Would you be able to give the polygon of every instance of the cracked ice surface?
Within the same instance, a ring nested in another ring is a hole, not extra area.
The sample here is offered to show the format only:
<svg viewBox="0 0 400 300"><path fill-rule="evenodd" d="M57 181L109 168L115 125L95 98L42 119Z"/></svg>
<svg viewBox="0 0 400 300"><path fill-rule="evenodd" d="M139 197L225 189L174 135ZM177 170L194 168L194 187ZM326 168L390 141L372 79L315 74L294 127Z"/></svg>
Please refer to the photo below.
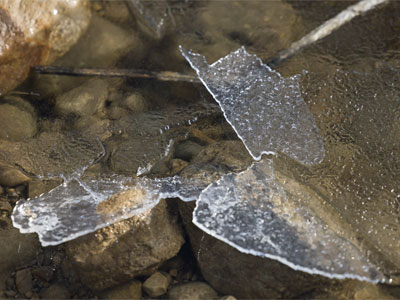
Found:
<svg viewBox="0 0 400 300"><path fill-rule="evenodd" d="M257 162L241 173L224 175L216 182L211 184L201 193L194 212L193 221L199 228L216 238L223 241L245 253L277 260L295 269L332 278L352 278L375 282L384 281L385 277L363 254L354 244L336 233L308 207L299 199L288 197L283 188L275 179L272 160L264 160Z"/></svg>
<svg viewBox="0 0 400 300"><path fill-rule="evenodd" d="M180 47L182 53L208 90L220 106L226 119L232 126L254 159L259 160L263 154L273 154L278 150L305 164L312 164L321 162L324 156L324 146L313 117L302 98L298 82L299 76L284 78L277 72L271 69L254 55L250 55L243 47L209 65L204 56L190 52Z"/></svg>

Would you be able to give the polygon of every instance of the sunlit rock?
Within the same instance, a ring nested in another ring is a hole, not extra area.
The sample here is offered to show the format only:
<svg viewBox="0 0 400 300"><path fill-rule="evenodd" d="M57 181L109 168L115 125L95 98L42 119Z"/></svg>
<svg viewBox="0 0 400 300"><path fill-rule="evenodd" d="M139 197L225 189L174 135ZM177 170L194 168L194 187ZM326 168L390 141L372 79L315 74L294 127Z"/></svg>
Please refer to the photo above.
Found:
<svg viewBox="0 0 400 300"><path fill-rule="evenodd" d="M156 207L135 217L120 222L70 242L66 244L67 255L78 271L82 281L90 288L96 290L102 290L128 281L140 275L149 275L163 262L176 255L184 241L183 233L175 217L169 214L166 202L161 201ZM112 213L113 205L107 208L103 207L101 211Z"/></svg>
<svg viewBox="0 0 400 300"><path fill-rule="evenodd" d="M90 11L86 1L56 0L51 0L43 2L34 2L27 0L2 0L0 3L0 78L0 95L6 93L14 88L25 79L31 67L36 65L49 63L67 52L72 45L76 43L79 38L86 29L90 19Z"/></svg>

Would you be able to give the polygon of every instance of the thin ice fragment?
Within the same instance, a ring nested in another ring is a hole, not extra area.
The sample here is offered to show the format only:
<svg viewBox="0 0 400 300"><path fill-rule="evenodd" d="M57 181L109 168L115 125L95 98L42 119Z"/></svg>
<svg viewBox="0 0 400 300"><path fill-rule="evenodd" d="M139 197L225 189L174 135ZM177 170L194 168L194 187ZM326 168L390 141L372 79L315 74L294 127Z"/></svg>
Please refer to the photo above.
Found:
<svg viewBox="0 0 400 300"><path fill-rule="evenodd" d="M54 132L44 132L39 137L25 141L11 143L3 140L0 144L0 159L19 166L22 169L30 173L40 176L58 176L62 173L64 177L69 177L73 173L83 169L97 159L104 155L104 147L98 138L91 136L84 136L80 134L72 132L63 134Z"/></svg>
<svg viewBox="0 0 400 300"><path fill-rule="evenodd" d="M161 38L163 34L165 27L165 23L166 19L168 10L168 5L167 1L163 0L152 1L140 0L130 0L129 2L135 10L137 19L141 21L145 27L147 27L157 38Z"/></svg>
<svg viewBox="0 0 400 300"><path fill-rule="evenodd" d="M201 193L194 212L193 221L199 228L245 253L277 260L295 269L332 278L352 278L374 282L384 281L384 276L377 267L368 261L359 248L335 232L307 206L299 199L295 197L289 197L283 188L275 179L274 175L273 164L271 160L264 160L254 164L241 173L224 175L221 179L210 185Z"/></svg>
<svg viewBox="0 0 400 300"><path fill-rule="evenodd" d="M243 47L209 65L204 56L190 52L180 47L182 53L208 90L220 106L226 119L234 129L254 159L259 160L263 154L273 154L280 151L305 164L312 164L321 162L324 156L324 145L312 115L308 109L301 95L298 82L299 76L284 78L277 72L271 69L254 55L250 55Z"/></svg>
<svg viewBox="0 0 400 300"><path fill-rule="evenodd" d="M120 176L115 176L108 178L95 178L75 177L68 179L61 185L57 187L50 192L31 200L20 200L15 207L12 217L14 226L20 229L21 233L29 233L36 232L39 236L40 241L43 246L56 245L79 237L122 220L144 213L156 205L161 199L166 198L178 197L185 201L192 201L197 199L202 190L206 187L208 183L183 178L178 176L158 179L138 178L133 182L131 178Z"/></svg>

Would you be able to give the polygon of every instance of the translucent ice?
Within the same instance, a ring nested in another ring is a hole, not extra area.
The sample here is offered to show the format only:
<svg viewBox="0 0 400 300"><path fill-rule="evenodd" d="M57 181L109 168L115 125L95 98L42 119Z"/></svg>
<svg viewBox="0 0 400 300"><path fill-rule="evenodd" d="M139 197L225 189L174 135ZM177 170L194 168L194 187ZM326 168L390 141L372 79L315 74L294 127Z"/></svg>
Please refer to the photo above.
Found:
<svg viewBox="0 0 400 300"><path fill-rule="evenodd" d="M18 201L13 213L13 225L25 233L32 232L38 233L42 246L55 245L86 234L119 221L142 213L157 204L161 198L176 197L189 201L195 200L207 184L197 181L176 177L157 179L138 178L133 183L129 176L91 177L85 174L86 170L97 160L105 154L105 148L98 138L76 134L48 133L44 132L38 138L18 143L0 142L0 158L19 166L26 171L40 177L44 176L61 177L64 183L46 194L33 199ZM130 175L146 173L154 162L162 158L169 153L173 142L170 138L171 128L189 124L204 116L220 112L218 105L200 102L185 106L171 106L158 111L152 111L122 118L111 125L111 130L117 134L123 131L126 139L119 143L118 148L111 152L111 164L113 169Z"/></svg>
<svg viewBox="0 0 400 300"><path fill-rule="evenodd" d="M272 70L254 55L247 53L244 47L237 50L209 65L204 56L190 52L180 47L181 52L196 72L203 83L220 106L226 119L231 125L254 159L259 160L263 153L269 154L280 151L305 164L320 163L324 156L324 146L313 117L302 98L298 82L299 77L295 76L288 78L284 78L277 72Z"/></svg>
<svg viewBox="0 0 400 300"><path fill-rule="evenodd" d="M275 180L272 160L264 160L254 164L242 173L224 175L220 180L211 184L201 193L194 212L193 221L199 228L245 253L275 259L295 269L332 278L353 278L375 282L383 281L384 277L377 267L370 263L358 247L332 230L317 214L301 200L292 195L289 197L282 186Z"/></svg>
<svg viewBox="0 0 400 300"><path fill-rule="evenodd" d="M145 26L158 38L162 36L165 25L165 21L167 17L168 6L167 1L163 0L152 1L142 0L130 0L129 2L135 10L135 15L143 24Z"/></svg>
<svg viewBox="0 0 400 300"><path fill-rule="evenodd" d="M76 177L65 180L63 184L57 187L50 192L31 200L20 200L15 207L12 217L14 226L20 229L21 233L38 233L42 246L56 245L65 242L128 218L142 214L156 205L161 199L166 198L178 197L185 201L195 201L207 184L198 180L189 180L178 176L156 179L138 178L134 181L128 177L118 176L104 178Z"/></svg>
<svg viewBox="0 0 400 300"><path fill-rule="evenodd" d="M100 140L92 136L86 136L76 133L43 132L36 138L19 142L13 142L1 141L0 146L0 159L18 166L22 169L29 173L40 176L58 176L62 173L64 177L68 177L85 167L104 155L104 149Z"/></svg>

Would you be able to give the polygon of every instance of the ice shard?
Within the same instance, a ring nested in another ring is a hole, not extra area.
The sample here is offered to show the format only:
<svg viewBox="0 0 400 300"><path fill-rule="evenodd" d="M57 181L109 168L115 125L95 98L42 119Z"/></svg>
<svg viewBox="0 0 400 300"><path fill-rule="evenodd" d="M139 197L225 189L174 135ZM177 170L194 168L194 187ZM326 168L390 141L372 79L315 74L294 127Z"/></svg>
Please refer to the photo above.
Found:
<svg viewBox="0 0 400 300"><path fill-rule="evenodd" d="M160 199L178 197L185 201L192 201L197 199L202 190L206 187L207 183L197 180L191 180L176 176L156 179L141 178L133 179L122 176L113 176L106 178L93 178L85 176L80 177L76 176L65 180L63 184L57 187L50 192L30 200L20 200L15 207L12 217L14 226L24 233L36 232L39 236L40 241L43 246L56 245L71 240L130 217L139 215L147 211L156 205Z"/></svg>
<svg viewBox="0 0 400 300"><path fill-rule="evenodd" d="M255 55L249 54L243 47L209 65L204 56L190 52L180 47L181 52L191 66L197 73L202 82L220 106L226 119L231 125L254 159L259 160L263 154L273 154L280 151L305 164L312 164L321 162L324 156L324 146L313 116L302 98L298 82L299 76L285 78L267 66Z"/></svg>
<svg viewBox="0 0 400 300"><path fill-rule="evenodd" d="M245 253L277 260L295 269L332 278L351 278L375 282L385 281L385 277L374 264L368 260L359 247L337 233L300 199L293 195L289 196L285 190L275 178L272 159L257 162L241 173L224 175L221 179L211 184L201 193L194 212L193 222L204 231Z"/></svg>

